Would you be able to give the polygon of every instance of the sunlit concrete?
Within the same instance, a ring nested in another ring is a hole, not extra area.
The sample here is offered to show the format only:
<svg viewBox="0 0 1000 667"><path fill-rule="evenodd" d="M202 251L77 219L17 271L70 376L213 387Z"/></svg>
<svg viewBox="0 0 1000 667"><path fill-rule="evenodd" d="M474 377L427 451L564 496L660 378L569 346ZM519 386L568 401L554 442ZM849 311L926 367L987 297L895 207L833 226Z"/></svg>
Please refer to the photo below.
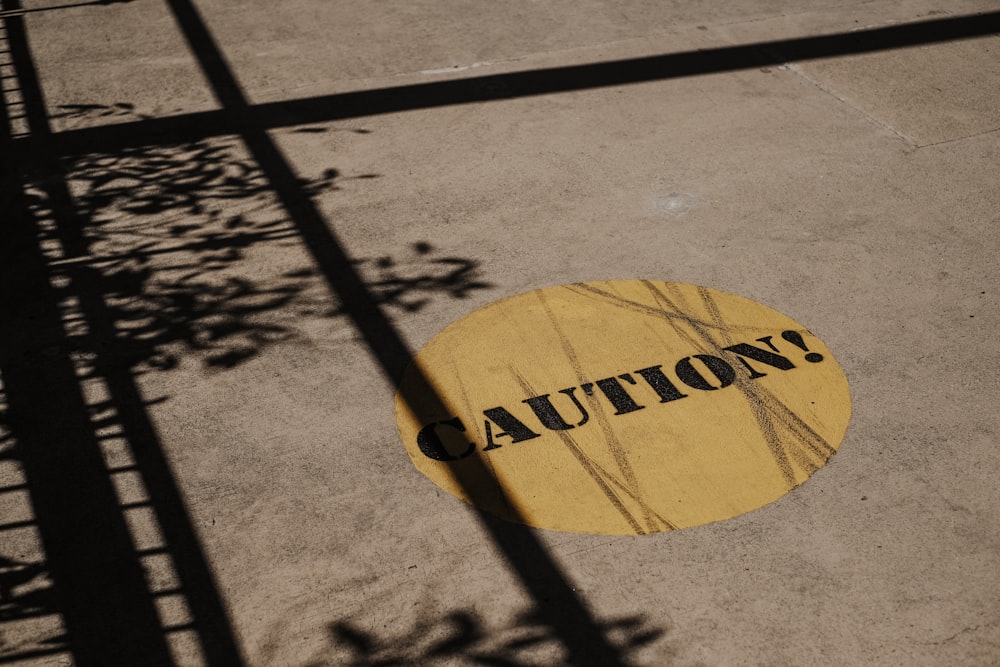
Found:
<svg viewBox="0 0 1000 667"><path fill-rule="evenodd" d="M807 483L760 510L707 526L632 538L531 530L628 665L985 665L1000 660L1000 522L996 513L998 364L1000 212L1000 37L990 33L974 39L589 89L272 127L268 132L409 350L416 351L446 325L492 301L540 287L592 280L647 278L697 284L743 295L787 314L822 338L844 368L852 391L853 418L839 453ZM559 664L567 650L535 612L551 602L531 596L477 513L416 471L396 433L393 378L351 322L236 129L229 135L120 154L63 157L69 191L90 219L91 258L49 255L54 267L93 266L109 277L105 298L122 341L120 360L135 378L248 665L364 665L396 657L400 664ZM986 1L664 3L660 2L284 2L200 0L195 5L250 105L433 82L889 27L997 10ZM221 102L167 2L140 1L26 12L23 19L54 132L218 110ZM0 655L43 645L59 624L31 618L6 627ZM36 540L20 533L0 542L0 556L23 564L46 559ZM156 588L170 589L171 563L146 564ZM177 664L198 664L196 643L176 642ZM99 405L105 389L97 380L81 381L87 401ZM142 479L118 493L143 498ZM158 538L134 527L136 544ZM26 0L25 10L64 4Z"/></svg>

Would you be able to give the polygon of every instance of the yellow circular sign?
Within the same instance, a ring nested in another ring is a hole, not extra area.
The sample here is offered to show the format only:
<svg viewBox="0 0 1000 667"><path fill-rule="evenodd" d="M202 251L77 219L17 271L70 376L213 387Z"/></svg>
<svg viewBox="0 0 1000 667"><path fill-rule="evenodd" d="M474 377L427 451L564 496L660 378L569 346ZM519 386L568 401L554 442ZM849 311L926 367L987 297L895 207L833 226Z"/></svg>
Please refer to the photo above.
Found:
<svg viewBox="0 0 1000 667"><path fill-rule="evenodd" d="M791 318L746 298L698 286L651 281L632 280L575 284L536 290L485 306L444 329L417 355L405 373L396 398L396 418L404 444L417 468L449 493L502 518L549 529L600 534L643 534L694 526L735 516L770 503L805 481L834 454L846 430L852 409L846 376L824 344Z"/></svg>

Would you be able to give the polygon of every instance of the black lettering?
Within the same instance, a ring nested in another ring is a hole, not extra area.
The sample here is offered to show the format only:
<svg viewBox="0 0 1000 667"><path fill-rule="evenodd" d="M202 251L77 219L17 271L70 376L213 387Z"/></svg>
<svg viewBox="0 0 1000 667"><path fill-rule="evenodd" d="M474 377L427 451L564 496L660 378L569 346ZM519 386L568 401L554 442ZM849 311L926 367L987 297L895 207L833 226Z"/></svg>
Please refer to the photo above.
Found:
<svg viewBox="0 0 1000 667"><path fill-rule="evenodd" d="M663 403L686 397L687 395L680 392L661 370L661 365L651 367L634 371L638 374L650 385L660 398L660 402Z"/></svg>
<svg viewBox="0 0 1000 667"><path fill-rule="evenodd" d="M807 353L805 356L805 360L810 363L816 363L821 362L824 358L820 353L810 352L801 335L797 332L792 330L783 331L781 335L783 339L795 345Z"/></svg>
<svg viewBox="0 0 1000 667"><path fill-rule="evenodd" d="M776 353L780 352L771 341L772 336L765 336L757 339L755 339L759 342L766 344L770 349Z"/></svg>
<svg viewBox="0 0 1000 667"><path fill-rule="evenodd" d="M585 424L589 421L589 415L580 402L574 394L576 387L573 387L561 390L558 393L566 394L573 402L576 407L580 410L582 417L581 421L576 424L576 426L581 426Z"/></svg>
<svg viewBox="0 0 1000 667"><path fill-rule="evenodd" d="M540 437L540 434L533 432L503 407L497 407L482 411L484 415L504 431L493 435L492 426L488 420L484 424L488 443L483 451L487 451L502 447L495 442L495 438L504 437L510 437L513 443Z"/></svg>
<svg viewBox="0 0 1000 667"><path fill-rule="evenodd" d="M698 354L691 357L686 357L678 362L675 367L675 371L679 379L692 388L708 391L724 388L732 384L736 376L734 369L724 360L718 357ZM715 376L721 384L717 387L712 385L691 363L692 358L699 359Z"/></svg>
<svg viewBox="0 0 1000 667"><path fill-rule="evenodd" d="M741 357L737 357L737 360L747 369L750 374L748 379L757 379L762 377L766 377L767 373L762 373L753 368L746 360Z"/></svg>
<svg viewBox="0 0 1000 667"><path fill-rule="evenodd" d="M783 370L787 370L795 368L794 364L787 358L764 349L758 348L745 343L741 343L723 348L725 350L730 351L740 356L738 358L751 373L750 379L755 379L766 376L766 373L759 372L750 365L743 357ZM770 335L767 340L759 339L764 343L770 345Z"/></svg>
<svg viewBox="0 0 1000 667"><path fill-rule="evenodd" d="M551 430L567 430L575 427L565 421L553 405L547 394L521 401L530 407L543 426ZM576 387L572 387L558 392L567 395L573 402L581 414L582 419L574 426L580 426L589 421L589 415L574 394Z"/></svg>
<svg viewBox="0 0 1000 667"><path fill-rule="evenodd" d="M435 427L447 426L461 432L466 430L459 418L454 418L447 420L433 423L423 426L417 436L417 444L422 453L429 458L440 461L449 461L464 458L472 454L475 447L473 443L468 443L468 447L465 452L458 456L449 453Z"/></svg>
<svg viewBox="0 0 1000 667"><path fill-rule="evenodd" d="M645 407L637 404L628 394L616 377L611 377L595 381L597 386L616 409L615 415L620 415L639 410ZM627 380L632 384L636 382L629 376ZM583 390L586 392L586 385Z"/></svg>

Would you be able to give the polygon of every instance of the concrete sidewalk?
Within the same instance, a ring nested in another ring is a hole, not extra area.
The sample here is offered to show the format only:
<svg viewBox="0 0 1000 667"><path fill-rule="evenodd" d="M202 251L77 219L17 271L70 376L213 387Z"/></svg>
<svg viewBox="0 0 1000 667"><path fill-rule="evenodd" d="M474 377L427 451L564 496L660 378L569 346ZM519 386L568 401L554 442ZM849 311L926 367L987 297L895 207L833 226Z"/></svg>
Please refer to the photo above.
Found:
<svg viewBox="0 0 1000 667"><path fill-rule="evenodd" d="M989 341L1000 324L1000 41L997 3L981 1L665 3L647 2L378 3L143 0L68 6L58 0L1 0L5 136L0 144L0 398L0 664L474 665L984 665L1000 663L1000 521L997 517L999 353ZM438 488L414 468L396 430L393 395L407 360L448 324L498 299L546 286L630 277L691 283L745 296L795 318L829 346L850 380L854 416L838 453L804 485L759 510L710 525L634 537L562 533L491 520Z"/></svg>

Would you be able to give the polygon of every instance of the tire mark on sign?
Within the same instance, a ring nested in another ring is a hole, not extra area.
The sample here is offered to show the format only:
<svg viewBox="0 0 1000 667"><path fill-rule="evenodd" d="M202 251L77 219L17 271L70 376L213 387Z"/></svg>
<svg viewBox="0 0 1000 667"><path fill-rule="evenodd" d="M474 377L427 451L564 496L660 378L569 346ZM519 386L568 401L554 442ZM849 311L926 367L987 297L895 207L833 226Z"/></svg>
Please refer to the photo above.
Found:
<svg viewBox="0 0 1000 667"><path fill-rule="evenodd" d="M659 308L637 301L627 299L584 283L575 283L564 287L568 290L585 297L599 300L633 312L649 315L660 319L677 320L694 325L699 325L706 328L714 328L715 325L677 311L667 312ZM761 331L760 327L745 325L736 325L732 329L748 332L757 332ZM648 284L651 281L640 281Z"/></svg>
<svg viewBox="0 0 1000 667"><path fill-rule="evenodd" d="M734 383L744 397L777 466L790 489L800 484L791 463L795 463L810 476L819 467L799 448L805 446L822 465L836 450L798 415L793 412L766 386L741 378ZM663 311L665 317L677 333L691 346L708 354L716 353L720 349L735 343L729 332L740 327L730 327L726 322L714 299L706 288L697 288L704 306L713 320L706 328L699 325L703 322L695 317L685 320L697 335L693 337L675 324L667 308L676 313L680 308L672 298L663 292L651 281L642 281ZM791 434L794 445L788 448L779 435L779 426ZM722 336L722 344L714 340L707 329L712 329ZM678 286L673 288L679 298L684 300Z"/></svg>
<svg viewBox="0 0 1000 667"><path fill-rule="evenodd" d="M637 535L642 535L646 532L624 504L621 499L609 485L607 481L592 461L580 448L573 438L564 431L557 431L556 433L574 456L588 475L593 479L604 495L612 505L622 516ZM510 372L514 375L524 391L530 396L535 395L535 391L525 379L514 368L510 368Z"/></svg>
<svg viewBox="0 0 1000 667"><path fill-rule="evenodd" d="M746 399L766 438L773 448L778 447L806 472L810 476L836 451L798 415L792 411L766 386L750 380L741 379L736 384ZM725 322L712 294L705 287L699 287L698 291L706 308L717 323ZM775 420L792 436L787 444L781 440L774 426ZM735 341L723 328L722 332L724 347L732 345ZM820 460L819 465L810 460L809 452Z"/></svg>
<svg viewBox="0 0 1000 667"><path fill-rule="evenodd" d="M509 517L516 518L524 515L521 508L511 500L496 472L494 462L491 458L483 455L477 446L475 454L475 458L481 462L489 477L493 481L494 493L499 499L501 506ZM461 397L465 410L464 414L474 414L473 408L459 370L455 361L451 359L452 375L457 381ZM463 484L467 489L475 489L475 485ZM477 428L476 433L485 439L485 433L481 433ZM470 498L476 505L480 504L474 499Z"/></svg>
<svg viewBox="0 0 1000 667"><path fill-rule="evenodd" d="M798 485L797 478L788 454L775 428L771 412L758 393L756 385L750 385L748 381L741 379L734 383L745 399L768 449L789 489ZM690 323L691 327L704 343L717 350L733 343L720 311L708 292L699 286L698 290L707 309L714 321L711 326L718 331L723 338L724 345L718 345L700 324ZM676 310L676 306L671 299L650 281L642 281L658 301L664 301L672 308Z"/></svg>
<svg viewBox="0 0 1000 667"><path fill-rule="evenodd" d="M601 408L596 396L585 394L587 402L601 428L607 445L625 482L630 495L638 502L643 512L645 522L651 532L657 529L655 518L669 529L675 529L674 525L661 517L644 501L641 486L627 453L627 449L620 440L609 422L606 414ZM540 303L559 340L560 345L576 376L577 383L583 385L588 382L588 378L584 373L578 355L567 337L550 307L547 298L540 290L537 294Z"/></svg>

